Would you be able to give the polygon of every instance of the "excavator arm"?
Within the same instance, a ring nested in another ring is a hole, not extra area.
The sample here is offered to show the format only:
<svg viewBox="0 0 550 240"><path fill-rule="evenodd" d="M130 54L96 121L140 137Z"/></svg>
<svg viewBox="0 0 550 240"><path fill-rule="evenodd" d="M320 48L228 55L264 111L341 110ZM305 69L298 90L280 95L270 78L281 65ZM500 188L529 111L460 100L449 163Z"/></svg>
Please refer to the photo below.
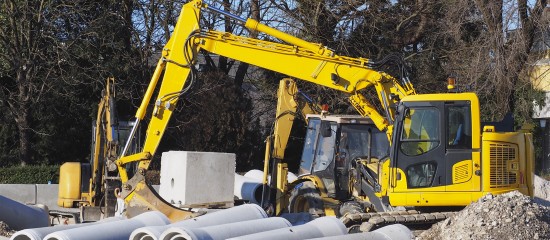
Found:
<svg viewBox="0 0 550 240"><path fill-rule="evenodd" d="M245 19L209 6L200 0L194 0L184 5L170 39L164 47L162 56L158 63L142 102L136 114L135 129L145 117L147 108L163 72L163 78L147 130L143 150L139 153L126 156L129 140L121 155L116 162L123 185L122 195L130 207L139 206L143 209L155 208L153 201L159 202L160 196L153 197L154 193L144 180L144 175L164 133L177 101L195 81L196 75L194 68L197 54L204 51L251 64L346 93L350 94L350 100L360 113L370 117L379 129L386 131L391 139L391 122L395 111L393 107L402 97L416 93L409 81L400 82L392 76L368 67L375 64L368 59L340 56L321 44L308 42L262 24L252 19ZM287 44L249 38L228 33L202 29L200 25L200 17L202 9L227 16L241 23L250 30L264 33ZM386 116L381 115L372 104L358 91L370 87L375 88ZM139 171L130 180L124 167L127 163L139 161ZM130 137L131 140L135 132L134 128ZM186 213L184 217L190 217L190 213ZM164 213L170 217L171 213ZM171 209L168 203L166 208Z"/></svg>
<svg viewBox="0 0 550 240"><path fill-rule="evenodd" d="M274 201L274 199L283 199L283 195L286 191L287 183L288 166L284 159L285 150L287 146L293 124L296 116L301 115L302 119L306 119L306 115L312 113L321 113L321 108L305 95L299 91L294 80L289 78L285 78L280 81L277 93L277 101L276 116L273 129L273 134L266 139L266 153L264 161L264 169L263 184L264 188L268 186L272 191L263 190L264 195L263 197L262 206L267 206L266 202L275 203L274 210L275 215L279 215L286 204L282 201ZM268 184L268 175L271 174L271 182Z"/></svg>
<svg viewBox="0 0 550 240"><path fill-rule="evenodd" d="M113 210L116 199L112 194L114 189L118 185L109 177L117 177L111 175L117 170L114 162L117 158L118 146L118 121L116 112L115 93L114 87L115 83L115 79L111 77L106 79L106 87L102 93L102 97L98 106L98 112L95 124L95 130L94 134L95 144L93 145L91 167L92 168L91 175L90 198L91 206L99 206L100 201L105 197L107 213L110 216L114 214Z"/></svg>

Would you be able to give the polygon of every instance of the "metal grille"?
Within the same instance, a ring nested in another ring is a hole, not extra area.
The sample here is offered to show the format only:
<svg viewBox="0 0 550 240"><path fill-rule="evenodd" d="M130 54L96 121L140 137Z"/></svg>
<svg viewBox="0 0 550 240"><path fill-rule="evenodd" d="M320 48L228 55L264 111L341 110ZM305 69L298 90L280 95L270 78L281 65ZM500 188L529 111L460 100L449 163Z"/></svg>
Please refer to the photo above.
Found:
<svg viewBox="0 0 550 240"><path fill-rule="evenodd" d="M468 169L469 165L467 164L456 167L454 170L455 172L454 180L453 178L453 183L459 183L464 181L467 180L467 179L469 175Z"/></svg>
<svg viewBox="0 0 550 240"><path fill-rule="evenodd" d="M517 161L517 153L516 149L512 145L506 144L490 144L490 187L493 188L509 187L513 184L517 184L517 174L513 172L508 169L508 163L511 161Z"/></svg>

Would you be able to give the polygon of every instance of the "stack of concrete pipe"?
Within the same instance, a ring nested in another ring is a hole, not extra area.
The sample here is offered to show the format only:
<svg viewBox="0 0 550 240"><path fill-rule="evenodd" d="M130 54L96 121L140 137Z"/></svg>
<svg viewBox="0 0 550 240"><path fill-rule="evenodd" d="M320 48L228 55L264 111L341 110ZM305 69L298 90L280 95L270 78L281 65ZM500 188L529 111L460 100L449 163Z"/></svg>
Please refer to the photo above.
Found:
<svg viewBox="0 0 550 240"><path fill-rule="evenodd" d="M135 229L146 226L151 226L166 225L170 223L167 217L163 214L157 211L152 211L143 213L133 218L124 220L99 223L88 225L82 227L63 230L51 233L44 237L44 240L127 240Z"/></svg>
<svg viewBox="0 0 550 240"><path fill-rule="evenodd" d="M247 235L230 238L232 240L268 240L272 239L275 240L280 239L295 240L299 240L313 238L336 236L341 236L347 234L347 229L343 223L338 219L334 217L321 217L302 225L283 228Z"/></svg>
<svg viewBox="0 0 550 240"><path fill-rule="evenodd" d="M0 221L4 222L14 230L20 230L30 228L45 227L49 226L49 212L47 208L43 205L32 206L26 205L0 195Z"/></svg>
<svg viewBox="0 0 550 240"><path fill-rule="evenodd" d="M59 225L47 227L36 228L32 228L19 231L14 234L9 240L42 240L46 236L51 233L64 230L83 227L95 224L101 224L101 223L117 221L125 219L125 218L121 216L106 218L100 221L93 223L76 224L64 225Z"/></svg>
<svg viewBox="0 0 550 240"><path fill-rule="evenodd" d="M246 204L228 209L215 211L199 217L170 224L169 220L162 213L154 211L141 214L131 219L125 219L121 217L110 218L94 223L35 228L23 230L14 234L10 240L120 240L210 240L223 239L244 240L267 239L312 239L316 238L329 240L334 239L362 239L385 240L409 239L412 235L409 229L401 225L394 225L382 228L373 232L357 234L347 234L347 229L339 219L332 217L322 217L301 225L294 226L284 218L276 217L269 218L262 208L254 204ZM42 217L39 213L46 212L47 220L47 211L23 205L0 196L0 216L10 216L22 221L11 224L17 227L32 228L32 224L27 226L17 224L38 223ZM18 217L18 212L23 215ZM47 226L49 221L45 221Z"/></svg>
<svg viewBox="0 0 550 240"><path fill-rule="evenodd" d="M267 215L263 209L254 204L246 204L240 206L207 214L196 218L174 223L166 226L146 227L135 230L130 236L130 240L211 240L250 237L245 239L301 239L315 237L322 237L342 235L347 233L347 229L341 221L333 217L325 217L317 219L309 223L299 226L294 226L284 218L276 217L267 218Z"/></svg>
<svg viewBox="0 0 550 240"><path fill-rule="evenodd" d="M234 237L263 232L290 227L293 226L286 219L277 217L260 219L217 225L199 228L175 227L170 228L163 233L159 239L166 240L205 240L228 239Z"/></svg>
<svg viewBox="0 0 550 240"><path fill-rule="evenodd" d="M180 227L189 228L199 228L244 221L254 220L267 218L268 216L262 208L254 204L246 204L235 207L210 213L194 218L174 223L164 226L150 226L136 229L131 233L130 240L155 240L162 239L161 236L167 229ZM178 233L173 234L167 233L165 234L172 236Z"/></svg>

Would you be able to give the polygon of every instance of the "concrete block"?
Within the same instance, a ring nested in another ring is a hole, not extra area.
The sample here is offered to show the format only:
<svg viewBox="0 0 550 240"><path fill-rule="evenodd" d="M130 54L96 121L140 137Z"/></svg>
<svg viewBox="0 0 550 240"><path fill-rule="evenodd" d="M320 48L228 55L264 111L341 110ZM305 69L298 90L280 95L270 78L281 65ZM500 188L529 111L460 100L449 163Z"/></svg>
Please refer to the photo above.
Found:
<svg viewBox="0 0 550 240"><path fill-rule="evenodd" d="M231 153L198 152L178 151L169 151L162 154L161 162L160 183L159 194L166 200L177 206L201 206L219 204L233 203L233 197L235 166L235 154Z"/></svg>
<svg viewBox="0 0 550 240"><path fill-rule="evenodd" d="M0 184L0 195L6 197L24 204L36 204L36 184Z"/></svg>
<svg viewBox="0 0 550 240"><path fill-rule="evenodd" d="M48 206L49 209L57 209L57 203L59 187L58 184L36 184L36 203L38 204L42 204Z"/></svg>

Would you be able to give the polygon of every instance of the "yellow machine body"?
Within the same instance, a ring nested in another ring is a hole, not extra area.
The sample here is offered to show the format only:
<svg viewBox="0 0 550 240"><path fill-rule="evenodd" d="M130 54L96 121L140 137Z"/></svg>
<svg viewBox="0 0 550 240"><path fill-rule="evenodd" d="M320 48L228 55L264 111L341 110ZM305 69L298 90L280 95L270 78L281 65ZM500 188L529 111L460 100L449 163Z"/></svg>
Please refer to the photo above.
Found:
<svg viewBox="0 0 550 240"><path fill-rule="evenodd" d="M60 168L59 181L58 206L62 207L69 208L77 206L80 201L86 200L87 193L81 192L82 186L82 182L81 163L77 162L67 162L62 164Z"/></svg>

